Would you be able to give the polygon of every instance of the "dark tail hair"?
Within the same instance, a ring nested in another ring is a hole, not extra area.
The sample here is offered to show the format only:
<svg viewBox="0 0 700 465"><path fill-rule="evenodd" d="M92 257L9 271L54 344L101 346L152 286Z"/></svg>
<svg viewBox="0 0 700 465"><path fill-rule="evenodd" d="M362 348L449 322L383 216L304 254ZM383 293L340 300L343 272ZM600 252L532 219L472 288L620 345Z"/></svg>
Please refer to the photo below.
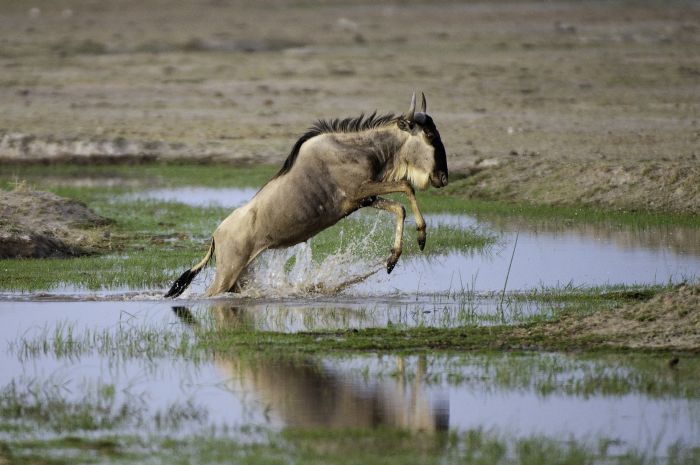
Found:
<svg viewBox="0 0 700 465"><path fill-rule="evenodd" d="M212 238L210 247L206 255L198 264L184 272L173 284L168 292L163 296L166 298L175 298L182 294L201 270L205 267L213 255L215 247L214 239Z"/></svg>

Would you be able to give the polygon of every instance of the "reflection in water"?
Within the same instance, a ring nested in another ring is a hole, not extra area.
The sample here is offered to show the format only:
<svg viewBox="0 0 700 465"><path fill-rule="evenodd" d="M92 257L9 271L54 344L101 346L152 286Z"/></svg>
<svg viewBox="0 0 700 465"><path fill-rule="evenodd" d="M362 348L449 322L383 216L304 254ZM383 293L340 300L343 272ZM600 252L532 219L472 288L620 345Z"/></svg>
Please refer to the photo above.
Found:
<svg viewBox="0 0 700 465"><path fill-rule="evenodd" d="M217 188L195 187L180 187L176 188L165 188L148 190L136 192L122 197L118 200L126 201L143 200L151 200L182 203L189 206L206 207L212 206L230 208L239 207L248 201L254 196L258 189L250 187L244 188Z"/></svg>
<svg viewBox="0 0 700 465"><path fill-rule="evenodd" d="M254 309L229 308L222 302L207 302L207 306L172 308L169 300L104 302L1 302L0 309L4 323L0 328L0 390L13 383L26 393L29 388L58 386L57 398L79 406L89 393L105 385L116 396L113 403L146 410L139 417L149 422L138 426L137 434L151 434L155 416L178 404L186 409L172 412L177 416L196 408L196 421L185 421L174 434L210 434L216 426L235 428L282 428L288 425L315 427L393 426L434 431L448 427L451 432L488 431L518 438L539 435L559 441L614 441L621 453L631 448L650 456L663 456L674 443L700 444L700 357L679 354L680 362L670 369L668 355L633 354L492 353L432 353L404 356L376 353L346 354L286 354L279 344L272 350L259 352L228 350L216 352L197 346L197 337L216 336L216 331L242 331L244 336L266 338L266 333L247 332ZM42 416L31 434L44 435L48 426ZM35 352L18 352L21 340L41 349ZM56 344L46 337L64 342L61 351L52 349ZM135 432L118 429L115 434ZM32 419L11 417L19 422Z"/></svg>
<svg viewBox="0 0 700 465"><path fill-rule="evenodd" d="M354 428L388 426L420 431L442 431L447 429L449 424L449 405L446 400L435 400L429 397L424 385L426 364L424 356L419 358L417 372L409 379L406 375L403 357L396 356L396 377L389 381L370 383L362 387L357 385L341 371L331 369L314 357L285 356L281 354L238 357L228 354L215 356L216 364L224 374L232 388L256 393L267 406L271 414L278 415L286 425L309 428L321 427ZM246 310L221 304L210 308L218 329L241 329L249 326L249 316ZM175 313L191 325L190 316L179 307Z"/></svg>
<svg viewBox="0 0 700 465"><path fill-rule="evenodd" d="M545 221L505 216L489 216L487 220L477 223L488 229L495 229L501 236L500 247L496 247L491 253L471 255L455 252L440 256L420 256L405 260L388 276L381 274L356 286L353 290L361 294L380 294L390 290L409 293L422 292L442 292L466 287L479 292L491 292L503 289L508 274L508 290L525 291L545 287L667 284L671 282L693 281L700 276L700 228L673 226L637 226L596 223L580 223L564 224L560 221ZM426 215L428 225L445 224L456 226L473 227L475 219L467 215ZM516 233L518 237L517 248L515 244Z"/></svg>
<svg viewBox="0 0 700 465"><path fill-rule="evenodd" d="M642 249L664 251L675 254L682 255L700 256L700 228L696 227L676 225L623 224L595 221L591 222L569 221L560 218L552 219L535 219L521 216L481 215L478 218L481 223L493 229L506 232L525 231L534 234L545 234L555 237L559 236L574 235L594 241L610 244L621 249Z"/></svg>
<svg viewBox="0 0 700 465"><path fill-rule="evenodd" d="M227 308L230 313L235 314L235 322L232 317L226 324L239 329L290 333L309 331L329 331L341 329L387 327L401 328L423 327L449 328L470 325L488 325L520 322L534 316L546 318L566 307L567 301L537 301L514 295L506 295L502 301L499 295L483 295L466 292L447 295L432 295L358 298L350 297L295 299L276 300L229 298L212 302L193 304L198 308Z"/></svg>
<svg viewBox="0 0 700 465"><path fill-rule="evenodd" d="M350 357L284 355L279 352L239 355L234 350L214 355L215 363L231 392L248 393L259 399L259 408L280 425L307 428L356 428L384 426L426 431L457 430L491 430L514 435L543 435L554 438L612 439L622 453L629 447L656 454L677 442L690 444L700 439L700 404L698 400L697 360L685 357L683 369L670 370L664 357L597 356L593 358L556 354L468 354L399 356L365 355ZM248 309L231 307L221 303L210 308L215 331L247 331L252 317ZM190 321L186 313L179 310L179 314Z"/></svg>

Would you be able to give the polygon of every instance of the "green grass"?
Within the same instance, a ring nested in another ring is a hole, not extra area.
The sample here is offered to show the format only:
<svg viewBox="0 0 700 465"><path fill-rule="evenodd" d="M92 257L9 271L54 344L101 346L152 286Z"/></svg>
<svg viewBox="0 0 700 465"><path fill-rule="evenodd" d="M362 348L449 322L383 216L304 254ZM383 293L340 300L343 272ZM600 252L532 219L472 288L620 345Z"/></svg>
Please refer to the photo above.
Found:
<svg viewBox="0 0 700 465"><path fill-rule="evenodd" d="M423 465L453 463L488 465L539 465L544 463L556 465L654 465L658 464L691 465L700 460L700 448L689 444L677 443L656 455L628 448L622 453L613 453L610 447L614 440L581 441L534 435L516 436L478 429L457 433L430 433L391 429L326 429L304 430L288 428L278 433L261 431L264 440L248 441L215 435L194 434L183 437L153 436L111 435L95 439L71 436L57 439L29 439L0 442L0 458L5 457L12 463L86 464L90 463L215 464L280 465L292 463L315 464L380 465Z"/></svg>
<svg viewBox="0 0 700 465"><path fill-rule="evenodd" d="M248 331L239 327L223 326L211 316L197 314L192 326L165 324L122 324L110 329L84 329L77 332L75 324L64 322L26 333L9 343L7 353L24 363L48 358L75 362L87 357L99 356L115 367L126 361L142 360L157 365L159 361L177 358L197 366L215 359L221 362L234 361L240 367L247 366L251 371L297 363L306 366L313 360L323 360L326 366L349 358L367 362L374 360L372 371L364 376L378 380L396 375L393 357L376 359L375 353L389 352L414 359L414 363L406 363L402 375L410 379L420 377L427 383L446 383L454 385L473 385L474 390L485 384L503 390L534 391L541 395L610 396L638 393L653 397L672 397L695 398L700 390L700 358L688 355L674 368L668 367L669 355L661 352L647 354L624 351L617 353L608 348L605 352L578 354L535 353L521 352L534 338L510 327L467 327L444 330L425 328L398 330L394 328L289 334ZM21 393L13 383L1 393L0 413L15 412L27 416L26 412L10 407L31 401L42 408L32 407L31 411L58 412L58 407L46 408L50 401L61 398L60 383L39 383L33 381ZM571 338L550 334L548 338L539 338L540 349L592 349ZM95 397L99 405L106 391L112 395L107 400L114 401L114 391L98 389ZM428 369L420 374L415 362L420 359ZM538 327L531 325L524 328L536 332ZM506 349L514 352L495 352Z"/></svg>
<svg viewBox="0 0 700 465"><path fill-rule="evenodd" d="M103 254L67 259L0 259L0 289L15 291L49 290L62 286L71 286L91 290L128 288L145 289L166 287L184 270L200 259L207 249L211 235L219 223L231 212L227 208L193 207L178 203L147 200L122 201L118 199L129 192L126 186L87 187L70 184L76 179L89 178L108 180L116 177L144 183L139 189L151 186L182 186L201 185L213 187L259 186L275 172L271 167L235 168L225 166L193 165L166 165L77 167L59 165L50 167L23 166L11 167L0 179L0 185L10 189L18 176L37 188L51 190L59 195L85 202L99 214L113 220L109 248ZM311 242L314 260L320 260L344 246L351 247L367 236L377 217L381 224L362 250L368 259L386 258L393 243L394 225L392 216L373 211L373 215L353 216L316 236ZM441 226L430 230L425 254L439 254L451 251L482 250L495 242L495 235L477 230ZM404 258L419 253L413 229L408 227L404 233Z"/></svg>
<svg viewBox="0 0 700 465"><path fill-rule="evenodd" d="M444 190L432 190L417 193L419 204L427 210L437 212L471 214L479 218L490 219L501 217L508 217L510 222L518 220L526 224L545 224L552 228L563 228L578 224L595 223L624 226L628 227L675 226L700 227L700 219L699 215L653 212L622 211L608 210L584 206L554 206L471 199L452 194L449 187Z"/></svg>
<svg viewBox="0 0 700 465"><path fill-rule="evenodd" d="M244 167L222 164L149 164L139 165L74 165L66 164L48 165L9 165L4 167L0 179L0 188L7 189L17 180L26 180L31 184L39 186L55 186L50 189L62 195L70 192L69 184L73 181L88 177L96 182L97 188L74 188L74 192L83 192L91 190L106 191L119 190L124 191L128 187L99 187L100 180L105 186L108 181L126 181L137 184L142 183L143 188L189 186L224 187L240 187L261 186L275 174L279 167L267 165L248 166Z"/></svg>
<svg viewBox="0 0 700 465"><path fill-rule="evenodd" d="M67 387L67 382L53 380L41 381L35 378L29 379L19 377L0 390L0 423L12 427L16 432L33 434L41 431L57 434L117 431L138 427L154 431L176 431L182 429L188 423L203 425L208 419L206 410L198 406L190 398L175 402L157 410L149 409L146 399L141 396L130 395L126 392L117 393L117 387L112 384L83 385L78 388L80 396L71 396L71 388Z"/></svg>
<svg viewBox="0 0 700 465"><path fill-rule="evenodd" d="M189 186L228 187L261 186L277 169L271 166L237 167L222 165L169 165L147 164L136 166L121 165L75 166L66 165L44 166L9 166L0 177L0 187L9 188L19 179L26 180L30 185L85 202L98 213L116 221L111 227L111 248L102 255L70 259L30 260L0 260L0 289L18 291L45 290L67 285L91 290L123 288L165 288L182 271L200 258L208 247L208 238L220 221L229 213L227 209L192 207L175 203L151 201L114 201L134 189L118 183L100 188L100 182L120 179L135 183L138 188ZM700 226L700 218L671 215L602 212L597 210L528 206L466 200L443 195L439 190L418 193L420 206L427 213L474 214L488 219L508 217L546 225L553 228L565 228L577 223L603 222L643 227L659 225ZM365 237L377 218L381 225L363 249L368 258L379 260L388 256L393 239L393 218L389 215L374 211L361 215L356 215L319 234L311 241L314 259L319 260L343 246L354 246L353 242ZM425 255L484 250L497 239L493 234L482 230L440 226L429 229ZM404 259L419 254L413 229L409 222L404 232ZM75 186L74 181L87 177L98 183L93 187Z"/></svg>
<svg viewBox="0 0 700 465"><path fill-rule="evenodd" d="M308 310L315 319L320 311L325 315L321 321L304 321L312 330L291 333L256 329L256 318L265 318L266 310L254 306L248 309L245 300L235 304L212 304L211 308L195 307L194 312L182 306L179 311L183 325L161 324L137 325L117 325L113 328L75 330L76 324L65 321L33 329L9 342L8 350L23 363L36 358L47 357L74 359L93 354L115 361L142 359L154 360L173 356L185 358L192 363L200 363L213 356L249 353L334 354L386 351L400 353L430 353L436 351L540 350L629 352L625 343L615 344L603 337L571 334L564 328L556 328L556 322L562 316L568 318L603 311L620 304L613 300L590 300L586 295L579 301L566 301L564 305L546 306L529 316L515 314L510 321L500 321L500 315L476 315L469 306L455 308L450 320L437 319L429 326L419 323L414 328L399 323L359 329L349 323L340 303L329 310L313 307ZM414 311L419 318L429 306L418 301L414 308L406 303L405 313ZM354 314L368 316L373 310L360 307ZM666 351L661 347L646 352L664 355ZM433 309L446 308L446 303L435 303ZM226 318L227 310L233 310L230 318Z"/></svg>
<svg viewBox="0 0 700 465"><path fill-rule="evenodd" d="M47 185L53 192L71 197L79 196L91 190L107 192L125 192L127 187L95 188L72 188L67 186L71 180L89 177L97 182L118 179L144 183L142 188L189 186L222 187L260 187L275 174L280 167L276 165L235 166L223 164L150 164L139 165L101 165L81 166L62 164L46 166L40 165L7 165L0 176L0 188L8 189L19 179L42 188ZM462 214L519 216L524 218L540 220L550 220L565 226L574 222L601 222L625 225L655 225L700 226L700 217L692 215L604 210L588 207L546 206L466 199L457 195L451 195L452 190L449 186L442 190L431 189L425 192L416 192L422 210L432 212ZM401 196L396 196L400 200L404 201Z"/></svg>
<svg viewBox="0 0 700 465"><path fill-rule="evenodd" d="M102 255L95 255L66 259L0 259L0 289L25 291L46 290L67 285L94 290L128 287L138 289L164 286L172 280L198 256L204 254L208 245L208 239L218 223L228 212L223 208L197 208L175 203L139 201L124 205L96 199L91 205L99 214L114 219L115 223L111 229L110 248Z"/></svg>
<svg viewBox="0 0 700 465"><path fill-rule="evenodd" d="M363 215L357 214L318 234L310 241L314 256L320 259L343 248L355 248L359 245L365 257L374 259L390 255L390 249L393 245L395 220L392 215L371 211ZM497 236L493 233L479 230L475 228L460 228L441 225L428 229L426 247L423 252L418 249L415 229L407 225L404 230L402 258L418 255L434 255L457 251L464 252L471 251L475 252L482 251L497 242Z"/></svg>
<svg viewBox="0 0 700 465"><path fill-rule="evenodd" d="M90 205L100 214L115 220L111 236L111 249L104 254L67 259L0 259L0 289L27 291L52 289L62 285L70 285L92 290L121 288L146 289L168 285L185 269L201 259L209 245L209 239L218 224L228 213L226 209L191 207L176 203L147 201L132 202L126 206L96 201ZM372 228L372 222L348 218L310 240L313 257L318 261L337 251L351 249L360 241L365 242L360 258L375 259L388 256L393 240L393 225L385 224L364 241ZM430 231L425 252L420 252L414 240L408 234L405 240L404 259L416 254L429 255L453 251L482 250L495 242L495 236L470 229L439 227Z"/></svg>

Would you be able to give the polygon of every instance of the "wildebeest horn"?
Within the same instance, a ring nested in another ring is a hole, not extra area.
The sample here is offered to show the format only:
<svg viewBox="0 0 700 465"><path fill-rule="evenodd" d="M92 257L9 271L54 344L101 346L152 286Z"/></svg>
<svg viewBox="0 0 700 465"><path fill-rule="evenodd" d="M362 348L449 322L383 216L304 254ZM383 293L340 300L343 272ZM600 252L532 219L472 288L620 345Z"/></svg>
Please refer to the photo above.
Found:
<svg viewBox="0 0 700 465"><path fill-rule="evenodd" d="M412 98L411 103L411 105L409 111L404 115L407 120L409 121L413 121L415 112L416 102L416 96L414 91Z"/></svg>
<svg viewBox="0 0 700 465"><path fill-rule="evenodd" d="M427 113L427 103L425 95L422 91L421 93L422 95L421 108L421 112L423 113Z"/></svg>

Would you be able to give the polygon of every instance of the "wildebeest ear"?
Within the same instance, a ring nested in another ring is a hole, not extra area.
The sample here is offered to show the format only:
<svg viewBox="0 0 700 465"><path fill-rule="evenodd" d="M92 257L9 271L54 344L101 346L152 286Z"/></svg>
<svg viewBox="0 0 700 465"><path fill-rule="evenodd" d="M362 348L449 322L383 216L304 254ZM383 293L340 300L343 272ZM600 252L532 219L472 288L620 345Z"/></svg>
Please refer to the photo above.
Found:
<svg viewBox="0 0 700 465"><path fill-rule="evenodd" d="M422 91L421 93L422 97L421 106L421 112L423 113L427 113L427 103L425 95Z"/></svg>
<svg viewBox="0 0 700 465"><path fill-rule="evenodd" d="M403 117L399 118L397 122L398 128L404 131L410 132L412 128L412 124L408 120Z"/></svg>
<svg viewBox="0 0 700 465"><path fill-rule="evenodd" d="M414 116L415 112L416 102L416 96L414 91L412 98L411 103L409 110L405 115L404 113L404 118L408 121L413 121Z"/></svg>

